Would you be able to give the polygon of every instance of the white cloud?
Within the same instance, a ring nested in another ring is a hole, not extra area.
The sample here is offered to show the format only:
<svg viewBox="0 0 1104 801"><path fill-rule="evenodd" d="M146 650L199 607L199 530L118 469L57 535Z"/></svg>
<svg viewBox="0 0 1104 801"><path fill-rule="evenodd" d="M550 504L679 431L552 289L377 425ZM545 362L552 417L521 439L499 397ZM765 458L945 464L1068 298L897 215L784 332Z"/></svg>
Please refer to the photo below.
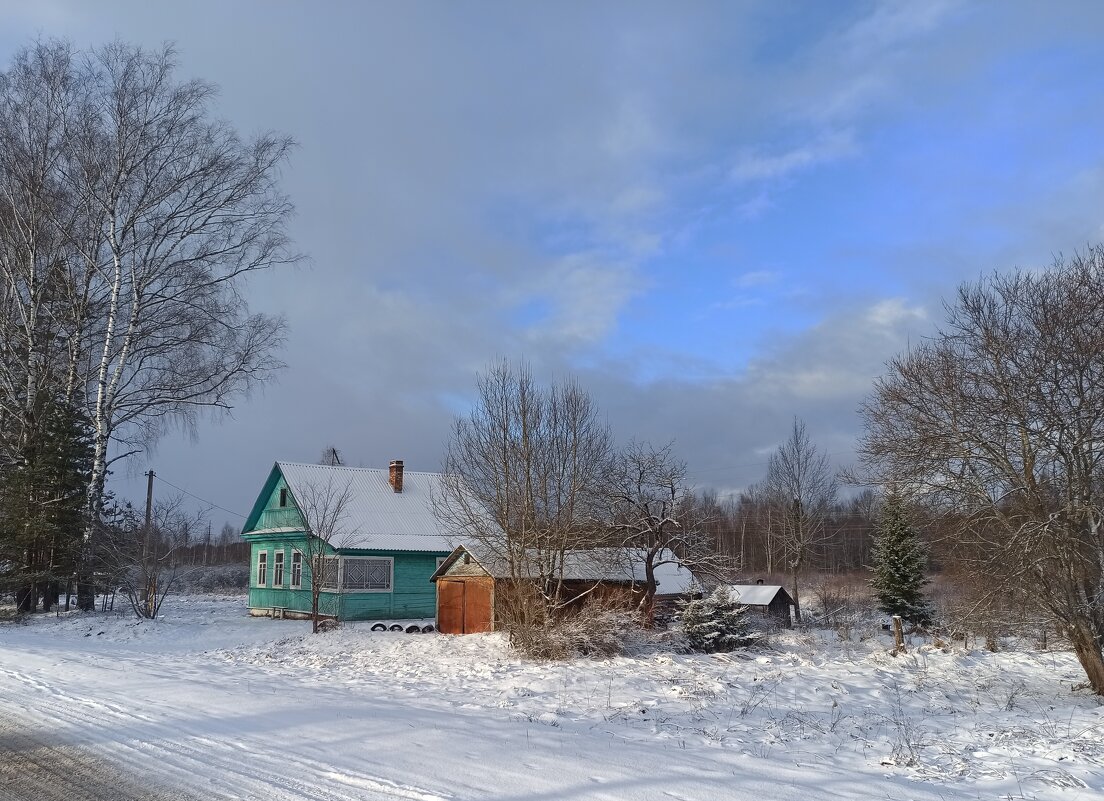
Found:
<svg viewBox="0 0 1104 801"><path fill-rule="evenodd" d="M553 343L574 347L597 343L606 336L616 323L619 313L631 297L642 289L641 280L630 265L606 262L598 254L576 254L560 260L543 273L531 296L535 300L542 300L550 304L550 313L526 331L530 340L548 345Z"/></svg>
<svg viewBox="0 0 1104 801"><path fill-rule="evenodd" d="M734 286L741 288L759 287L775 283L779 277L779 272L770 270L757 270L743 273L735 278L733 281Z"/></svg>
<svg viewBox="0 0 1104 801"><path fill-rule="evenodd" d="M778 181L821 164L833 162L856 154L858 150L852 131L845 130L826 133L812 143L778 153L766 154L760 151L746 151L740 155L730 172L731 179L739 184L763 181Z"/></svg>

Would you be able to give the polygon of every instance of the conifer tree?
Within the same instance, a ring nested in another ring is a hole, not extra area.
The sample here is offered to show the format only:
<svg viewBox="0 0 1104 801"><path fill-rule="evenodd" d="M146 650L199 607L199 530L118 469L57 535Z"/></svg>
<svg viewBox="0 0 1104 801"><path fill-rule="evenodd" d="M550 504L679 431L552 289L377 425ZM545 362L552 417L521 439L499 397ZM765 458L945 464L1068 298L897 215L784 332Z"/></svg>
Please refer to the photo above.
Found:
<svg viewBox="0 0 1104 801"><path fill-rule="evenodd" d="M710 595L687 603L683 608L682 625L689 645L694 651L711 652L726 652L747 644L750 640L746 615L747 607L732 598L729 588L720 586Z"/></svg>
<svg viewBox="0 0 1104 801"><path fill-rule="evenodd" d="M20 611L33 611L41 597L44 611L50 611L63 580L73 575L86 521L84 490L91 466L91 439L87 419L70 405L59 400L43 402L37 415L35 431L15 453L15 461L0 467L0 583L14 591Z"/></svg>
<svg viewBox="0 0 1104 801"><path fill-rule="evenodd" d="M878 523L872 554L873 560L871 585L883 611L891 615L898 615L904 620L916 625L925 625L931 622L931 607L923 593L924 586L929 583L925 575L927 551L911 521L903 500L892 492L887 499Z"/></svg>

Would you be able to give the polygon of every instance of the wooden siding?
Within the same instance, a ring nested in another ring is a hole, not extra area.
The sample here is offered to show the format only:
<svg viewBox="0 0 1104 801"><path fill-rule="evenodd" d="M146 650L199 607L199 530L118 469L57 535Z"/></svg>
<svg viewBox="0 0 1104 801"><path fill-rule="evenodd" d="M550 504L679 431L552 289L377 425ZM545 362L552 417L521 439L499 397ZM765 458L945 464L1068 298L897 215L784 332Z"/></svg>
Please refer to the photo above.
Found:
<svg viewBox="0 0 1104 801"><path fill-rule="evenodd" d="M435 553L359 550L343 552L347 556L383 556L393 558L392 590L388 592L323 592L320 599L320 612L347 620L433 618L436 612L436 587L429 580L437 566L437 558L445 556L445 552ZM251 610L283 609L308 613L311 608L311 575L308 560L304 558L302 588L290 588L292 551L297 547L302 549L305 539L295 534L284 537L269 537L251 538L249 606ZM275 553L278 549L285 552L283 587L273 587ZM267 552L267 587L255 587L260 552Z"/></svg>
<svg viewBox="0 0 1104 801"><path fill-rule="evenodd" d="M446 571L444 575L461 577L466 576L488 576L488 574L478 563L473 560L467 563L464 562L464 556L462 555L452 563Z"/></svg>
<svg viewBox="0 0 1104 801"><path fill-rule="evenodd" d="M302 519L286 482L283 477L279 475L255 525L255 529L260 530L272 528L302 528ZM280 495L282 490L287 490L287 506L280 507Z"/></svg>

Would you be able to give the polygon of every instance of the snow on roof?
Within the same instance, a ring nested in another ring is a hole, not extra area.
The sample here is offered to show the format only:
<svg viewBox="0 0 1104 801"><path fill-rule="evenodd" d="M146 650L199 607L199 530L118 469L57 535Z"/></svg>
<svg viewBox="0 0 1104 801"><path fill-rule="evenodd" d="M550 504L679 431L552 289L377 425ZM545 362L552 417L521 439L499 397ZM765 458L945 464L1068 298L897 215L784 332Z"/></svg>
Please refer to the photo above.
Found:
<svg viewBox="0 0 1104 801"><path fill-rule="evenodd" d="M637 583L645 581L645 568L646 550L629 548L597 548L567 551L564 555L563 579L574 581L599 581ZM657 556L654 572L658 595L675 595L690 592L696 583L690 570L678 563L674 554L669 549L663 549ZM489 574L497 578L507 578L511 575L509 567L501 551L493 549L482 543L467 543L464 548ZM538 571L533 565L529 565L531 575L537 575ZM438 574L448 569L448 562L439 568Z"/></svg>
<svg viewBox="0 0 1104 801"><path fill-rule="evenodd" d="M760 585L729 585L730 598L743 604L757 606L765 606L770 604L778 593L784 589L781 585Z"/></svg>
<svg viewBox="0 0 1104 801"><path fill-rule="evenodd" d="M351 531L349 535L331 543L335 548L447 552L456 544L450 534L441 527L433 513L431 499L434 492L439 490L441 479L440 473L404 471L401 494L394 492L388 481L389 469L343 467L278 461L277 465L295 498L305 487L332 481L334 486L343 489L347 484L352 492L345 523Z"/></svg>

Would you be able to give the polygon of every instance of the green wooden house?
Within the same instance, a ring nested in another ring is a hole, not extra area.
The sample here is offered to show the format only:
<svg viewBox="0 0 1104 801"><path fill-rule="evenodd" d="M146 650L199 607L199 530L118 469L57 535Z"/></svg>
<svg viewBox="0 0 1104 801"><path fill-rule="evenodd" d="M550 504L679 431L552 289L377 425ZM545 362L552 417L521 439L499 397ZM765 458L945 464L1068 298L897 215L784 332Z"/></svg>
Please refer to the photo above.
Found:
<svg viewBox="0 0 1104 801"><path fill-rule="evenodd" d="M387 470L276 462L246 521L242 534L251 545L249 611L254 616L307 617L311 610L311 554L323 553L324 576L319 608L323 614L345 620L430 618L436 615L436 586L429 580L454 544L440 527L432 511L431 498L441 478L437 473L404 472L402 461L393 461ZM320 548L317 538L310 547L300 504L318 496L321 488L348 493L340 533Z"/></svg>

